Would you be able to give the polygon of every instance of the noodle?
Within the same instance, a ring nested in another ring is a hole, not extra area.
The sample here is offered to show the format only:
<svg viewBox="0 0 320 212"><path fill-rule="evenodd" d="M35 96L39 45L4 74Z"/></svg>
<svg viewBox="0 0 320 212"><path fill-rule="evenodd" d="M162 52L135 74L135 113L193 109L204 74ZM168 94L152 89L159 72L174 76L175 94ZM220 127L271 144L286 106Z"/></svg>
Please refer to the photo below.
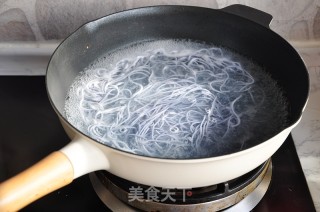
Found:
<svg viewBox="0 0 320 212"><path fill-rule="evenodd" d="M240 63L231 59L219 48L204 48L186 53L177 51L169 53L161 49L145 52L143 56L139 56L132 60L122 58L111 71L104 68L96 68L90 72L90 79L77 88L77 96L80 100L78 109L85 129L85 133L104 144L125 151L141 155L165 158L194 158L211 155L211 151L208 147L212 144L224 142L231 136L243 122L243 118L248 119L254 117L252 113L265 102L265 93L255 85L255 80L249 72L244 69Z"/></svg>

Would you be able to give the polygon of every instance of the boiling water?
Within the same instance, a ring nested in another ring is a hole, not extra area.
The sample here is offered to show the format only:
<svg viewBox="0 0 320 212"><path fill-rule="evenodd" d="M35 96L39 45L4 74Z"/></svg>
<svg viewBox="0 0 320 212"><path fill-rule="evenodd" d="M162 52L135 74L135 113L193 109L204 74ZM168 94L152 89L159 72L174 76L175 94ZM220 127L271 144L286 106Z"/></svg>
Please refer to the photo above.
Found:
<svg viewBox="0 0 320 212"><path fill-rule="evenodd" d="M221 149L230 147L240 149L245 147L247 142L254 139L265 139L285 124L286 108L281 92L274 81L260 68L247 59L229 50L189 41L178 41L168 40L136 44L105 55L89 66L75 81L71 87L65 105L65 116L73 125L86 134L102 143L115 148L141 155L165 158L198 158L219 155Z"/></svg>

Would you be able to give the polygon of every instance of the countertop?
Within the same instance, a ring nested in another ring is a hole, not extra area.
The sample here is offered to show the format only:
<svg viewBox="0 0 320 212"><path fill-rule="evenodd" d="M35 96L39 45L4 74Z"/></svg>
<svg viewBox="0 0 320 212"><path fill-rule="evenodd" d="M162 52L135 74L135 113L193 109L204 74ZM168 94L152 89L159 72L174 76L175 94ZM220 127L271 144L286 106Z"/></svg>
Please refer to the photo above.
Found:
<svg viewBox="0 0 320 212"><path fill-rule="evenodd" d="M0 76L0 98L3 102L0 106L0 111L4 111L1 115L0 128L2 133L0 135L0 182L26 169L47 155L63 147L70 141L63 129L47 97L44 76L35 76L31 77L25 76ZM267 192L264 197L254 209L255 212L296 211L315 211L314 207L304 174L301 167L292 136L289 136L272 158L273 167L272 172L272 180ZM24 208L21 212L54 211L75 211L79 212L96 211L109 211L103 203L97 196L90 182L88 174L76 179L70 184L45 196Z"/></svg>
<svg viewBox="0 0 320 212"><path fill-rule="evenodd" d="M302 116L300 123L293 129L292 134L294 141L303 170L315 205L317 211L320 211L320 46L316 45L312 47L295 47L304 60L308 68L310 79L310 93L308 102Z"/></svg>

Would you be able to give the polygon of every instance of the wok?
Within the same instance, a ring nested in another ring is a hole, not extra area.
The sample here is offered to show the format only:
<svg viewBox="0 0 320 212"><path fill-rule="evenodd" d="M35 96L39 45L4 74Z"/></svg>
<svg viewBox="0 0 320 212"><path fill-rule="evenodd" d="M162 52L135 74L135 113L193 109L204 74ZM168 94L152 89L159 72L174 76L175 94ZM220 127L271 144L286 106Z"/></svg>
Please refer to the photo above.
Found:
<svg viewBox="0 0 320 212"><path fill-rule="evenodd" d="M52 56L47 68L46 81L48 95L54 109L59 117L66 132L72 140L67 146L58 151L53 153L32 167L20 174L8 180L0 185L0 211L15 211L46 194L72 182L72 180L88 173L98 170L106 170L120 177L142 184L170 188L191 188L212 185L236 178L252 170L270 158L286 139L290 132L298 123L300 119L308 98L309 83L307 70L302 60L296 51L282 38L267 27L273 17L267 14L249 7L238 5L233 5L220 10L185 6L158 6L135 9L110 15L86 24L81 27L61 43ZM212 43L229 48L249 57L265 67L283 90L288 101L289 123L288 127L281 129L267 140L256 140L245 149L222 152L220 156L198 159L164 159L135 155L106 146L85 135L72 126L63 115L64 102L69 87L75 78L89 64L108 50L112 50L128 44L146 40L158 40L160 39L190 39Z"/></svg>

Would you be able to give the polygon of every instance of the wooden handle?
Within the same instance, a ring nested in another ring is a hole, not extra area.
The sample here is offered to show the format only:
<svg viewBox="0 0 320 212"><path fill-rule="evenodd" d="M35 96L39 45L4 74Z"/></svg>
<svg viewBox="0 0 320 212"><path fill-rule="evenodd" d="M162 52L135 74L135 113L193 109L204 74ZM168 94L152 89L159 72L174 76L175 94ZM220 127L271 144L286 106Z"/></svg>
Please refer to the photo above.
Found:
<svg viewBox="0 0 320 212"><path fill-rule="evenodd" d="M21 173L6 181L0 184L0 211L3 212L16 211L47 194L72 182L73 178L73 168L68 158L61 152L58 151L51 154L33 166L29 168Z"/></svg>

